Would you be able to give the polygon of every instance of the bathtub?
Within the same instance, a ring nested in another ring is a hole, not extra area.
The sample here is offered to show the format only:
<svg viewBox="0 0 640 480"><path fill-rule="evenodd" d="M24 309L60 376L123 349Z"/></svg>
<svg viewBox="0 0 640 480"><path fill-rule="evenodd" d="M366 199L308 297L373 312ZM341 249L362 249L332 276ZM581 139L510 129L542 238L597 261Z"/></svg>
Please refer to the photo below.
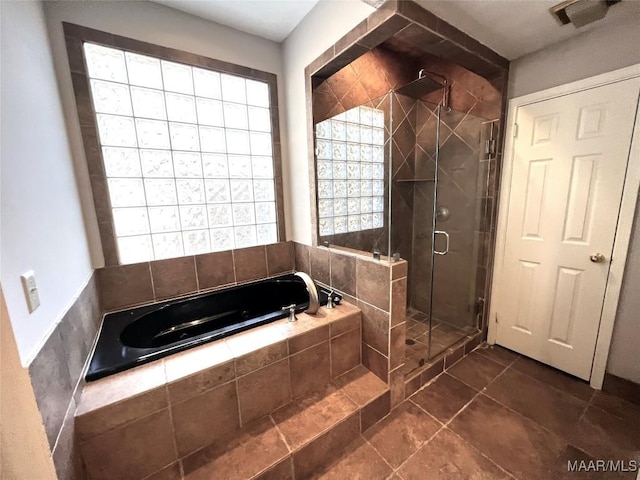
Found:
<svg viewBox="0 0 640 480"><path fill-rule="evenodd" d="M303 280L292 273L277 277L172 301L168 301L108 314L105 316L85 379L91 381L159 359L169 355L286 317L289 313L283 307L294 304L298 313L309 308L310 297ZM326 305L329 291L318 287L318 295L321 305ZM333 299L338 303L342 298L336 294Z"/></svg>

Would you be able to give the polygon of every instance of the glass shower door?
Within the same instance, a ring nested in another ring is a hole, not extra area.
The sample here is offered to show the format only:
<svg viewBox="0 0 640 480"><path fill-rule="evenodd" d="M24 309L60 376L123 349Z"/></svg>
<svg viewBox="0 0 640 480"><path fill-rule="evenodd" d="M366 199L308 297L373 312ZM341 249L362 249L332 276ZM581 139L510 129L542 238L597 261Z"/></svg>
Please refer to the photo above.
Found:
<svg viewBox="0 0 640 480"><path fill-rule="evenodd" d="M462 112L440 110L440 129L434 181L433 214L433 251L431 275L431 298L429 312L430 327L429 358L433 358L477 330L477 301L476 280L479 262L480 236L481 205L485 193L481 165L483 149L479 138L484 119Z"/></svg>
<svg viewBox="0 0 640 480"><path fill-rule="evenodd" d="M412 96L393 92L392 106L391 199L391 251L399 253L409 264L404 375L411 377L435 357L477 330L477 298L483 296L476 280L484 272L482 251L486 243L481 224L482 210L486 205L487 169L479 134L486 120L468 113L446 109Z"/></svg>

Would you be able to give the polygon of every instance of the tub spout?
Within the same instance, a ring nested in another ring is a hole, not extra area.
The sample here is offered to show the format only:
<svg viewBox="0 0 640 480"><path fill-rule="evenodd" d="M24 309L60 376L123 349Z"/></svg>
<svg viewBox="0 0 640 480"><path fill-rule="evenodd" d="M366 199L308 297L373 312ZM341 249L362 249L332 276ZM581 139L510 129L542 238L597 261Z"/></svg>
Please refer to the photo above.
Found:
<svg viewBox="0 0 640 480"><path fill-rule="evenodd" d="M313 314L317 313L320 305L318 292L315 283L310 276L303 272L297 272L294 274L304 281L307 291L309 295L309 307L305 311L306 313Z"/></svg>

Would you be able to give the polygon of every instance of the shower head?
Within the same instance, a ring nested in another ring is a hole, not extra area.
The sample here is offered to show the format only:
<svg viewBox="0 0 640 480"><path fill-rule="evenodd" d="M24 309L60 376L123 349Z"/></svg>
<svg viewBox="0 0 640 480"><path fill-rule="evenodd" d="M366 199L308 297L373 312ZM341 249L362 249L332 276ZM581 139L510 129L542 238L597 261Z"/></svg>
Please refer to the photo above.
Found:
<svg viewBox="0 0 640 480"><path fill-rule="evenodd" d="M396 93L418 99L423 97L430 93L443 88L443 85L425 76L402 86L396 90Z"/></svg>
<svg viewBox="0 0 640 480"><path fill-rule="evenodd" d="M449 85L446 77L434 72L427 71L424 69L420 69L417 79L396 89L395 92L402 95L408 96L412 98L421 100L429 94L440 89L444 89L443 92L442 106L449 110ZM438 81L430 77L436 77L440 80Z"/></svg>

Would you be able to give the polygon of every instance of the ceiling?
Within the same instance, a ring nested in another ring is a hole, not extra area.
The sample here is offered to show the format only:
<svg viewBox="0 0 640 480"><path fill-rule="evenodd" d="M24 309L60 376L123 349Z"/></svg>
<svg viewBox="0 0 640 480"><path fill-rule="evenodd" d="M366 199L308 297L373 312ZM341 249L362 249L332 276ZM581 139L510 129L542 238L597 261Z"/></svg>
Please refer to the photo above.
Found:
<svg viewBox="0 0 640 480"><path fill-rule="evenodd" d="M151 0L153 1L193 15L277 42L282 42L293 30L316 4L320 0Z"/></svg>
<svg viewBox="0 0 640 480"><path fill-rule="evenodd" d="M571 25L560 26L547 10L561 0L416 0L419 4L510 60L514 59L587 31L607 25L613 25L633 16L640 22L640 1L626 0L612 6L604 19L578 29ZM282 42L315 5L320 0L151 0L170 7L277 42ZM368 3L380 3L380 0L364 0Z"/></svg>
<svg viewBox="0 0 640 480"><path fill-rule="evenodd" d="M560 0L417 0L417 2L441 18L455 26L508 59L513 60L527 54L584 32L618 22L632 16L640 23L640 2L633 0L626 0L612 6L603 19L578 29L571 24L561 26L549 12L549 8L561 2Z"/></svg>

